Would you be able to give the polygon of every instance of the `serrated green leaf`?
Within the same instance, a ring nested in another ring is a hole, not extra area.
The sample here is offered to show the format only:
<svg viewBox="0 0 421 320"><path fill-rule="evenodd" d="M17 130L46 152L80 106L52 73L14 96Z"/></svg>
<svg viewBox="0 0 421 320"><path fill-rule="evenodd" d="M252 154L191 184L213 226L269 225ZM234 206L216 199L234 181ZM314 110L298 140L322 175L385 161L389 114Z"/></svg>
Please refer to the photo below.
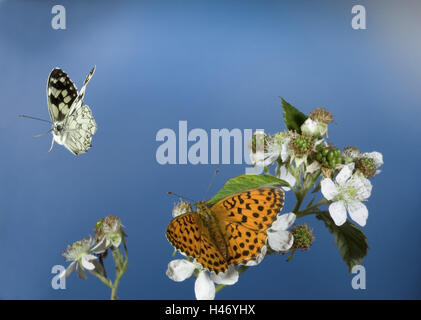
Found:
<svg viewBox="0 0 421 320"><path fill-rule="evenodd" d="M271 185L272 186L284 186L286 187L290 185L285 181L269 175L261 175L245 174L230 179L225 183L223 187L219 190L217 194L208 201L208 204L213 204L226 197L235 193L243 191L248 189Z"/></svg>
<svg viewBox="0 0 421 320"><path fill-rule="evenodd" d="M285 124L288 130L294 130L298 132L299 133L301 133L301 125L305 122L308 117L290 104L282 98L281 97L283 111L284 111L283 115L285 123Z"/></svg>
<svg viewBox="0 0 421 320"><path fill-rule="evenodd" d="M315 216L320 220L322 220L334 237L334 241L337 246L342 258L346 263L350 273L354 266L362 264L363 259L366 255L369 248L365 234L354 224L348 220L341 226L336 226L336 225L330 216L328 211L323 211Z"/></svg>

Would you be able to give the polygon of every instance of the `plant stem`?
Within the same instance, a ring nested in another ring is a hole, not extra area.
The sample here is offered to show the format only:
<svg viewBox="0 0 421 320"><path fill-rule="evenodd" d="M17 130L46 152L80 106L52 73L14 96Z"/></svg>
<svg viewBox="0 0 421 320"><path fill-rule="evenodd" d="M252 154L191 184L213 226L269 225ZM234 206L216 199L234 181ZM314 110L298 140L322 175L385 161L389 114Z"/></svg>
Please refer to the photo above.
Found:
<svg viewBox="0 0 421 320"><path fill-rule="evenodd" d="M325 199L322 199L317 203L313 205L309 206L307 206L304 210L296 212L297 219L298 218L311 214L316 213L318 212L316 211L312 211L319 208L320 205L329 204L329 201Z"/></svg>
<svg viewBox="0 0 421 320"><path fill-rule="evenodd" d="M301 188L300 188L296 195L297 201L292 212L297 213L304 199L304 196L302 195Z"/></svg>
<svg viewBox="0 0 421 320"><path fill-rule="evenodd" d="M291 261L295 252L295 250L292 250L289 255L286 261L288 262Z"/></svg>
<svg viewBox="0 0 421 320"><path fill-rule="evenodd" d="M124 250L125 252L124 257L119 248L111 248L112 255L115 262L116 276L114 283L112 281L96 271L91 271L91 273L99 279L103 283L111 289L111 300L117 300L117 290L121 279L127 269L128 261L128 253L126 245L124 243Z"/></svg>
<svg viewBox="0 0 421 320"><path fill-rule="evenodd" d="M282 162L279 158L277 161L277 165L275 175L278 179L280 175L280 170L282 163Z"/></svg>
<svg viewBox="0 0 421 320"><path fill-rule="evenodd" d="M125 254L125 259L121 253L119 248L115 248L111 249L116 266L116 277L114 282L111 288L111 300L116 300L117 298L117 290L120 280L124 274L127 268L128 258L127 252L127 248L124 244Z"/></svg>
<svg viewBox="0 0 421 320"><path fill-rule="evenodd" d="M117 298L117 290L120 280L124 274L127 268L127 260L126 260L123 265L123 267L120 271L116 276L116 278L113 285L111 295L111 300L116 300Z"/></svg>
<svg viewBox="0 0 421 320"><path fill-rule="evenodd" d="M95 276L102 282L110 288L112 289L113 285L111 281L95 271L91 272L91 274L93 274Z"/></svg>

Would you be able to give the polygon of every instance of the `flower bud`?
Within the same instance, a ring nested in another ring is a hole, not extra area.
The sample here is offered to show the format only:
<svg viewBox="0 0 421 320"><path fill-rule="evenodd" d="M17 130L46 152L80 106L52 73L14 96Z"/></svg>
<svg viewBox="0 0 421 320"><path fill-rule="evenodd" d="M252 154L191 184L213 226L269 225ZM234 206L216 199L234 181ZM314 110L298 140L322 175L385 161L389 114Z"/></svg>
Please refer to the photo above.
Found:
<svg viewBox="0 0 421 320"><path fill-rule="evenodd" d="M112 245L115 247L119 247L120 243L124 240L125 234L122 229L121 219L116 216L107 216L107 217L99 219L96 224L94 231L96 235L96 242L105 241L107 249Z"/></svg>
<svg viewBox="0 0 421 320"><path fill-rule="evenodd" d="M327 124L320 122L315 121L310 118L308 118L301 126L301 132L306 135L314 137L321 137L327 133L327 128L328 128Z"/></svg>

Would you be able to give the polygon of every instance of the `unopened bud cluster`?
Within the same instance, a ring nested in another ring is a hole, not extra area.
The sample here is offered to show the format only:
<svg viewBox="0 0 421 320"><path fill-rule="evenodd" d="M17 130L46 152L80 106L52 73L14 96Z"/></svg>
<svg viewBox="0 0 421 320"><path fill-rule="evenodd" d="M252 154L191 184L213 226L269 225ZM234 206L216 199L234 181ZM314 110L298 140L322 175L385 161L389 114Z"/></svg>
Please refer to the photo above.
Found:
<svg viewBox="0 0 421 320"><path fill-rule="evenodd" d="M325 146L321 144L320 144L316 146L316 151L315 158L322 166L323 167L333 169L335 168L337 164L341 164L343 159L342 158L341 151L331 146Z"/></svg>

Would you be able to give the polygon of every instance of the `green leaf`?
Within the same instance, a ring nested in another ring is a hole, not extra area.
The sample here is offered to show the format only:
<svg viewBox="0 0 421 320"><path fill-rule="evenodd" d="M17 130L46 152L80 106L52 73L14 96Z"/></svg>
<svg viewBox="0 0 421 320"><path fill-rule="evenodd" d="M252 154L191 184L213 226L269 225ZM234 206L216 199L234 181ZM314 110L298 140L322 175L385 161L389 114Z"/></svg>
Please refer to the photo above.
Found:
<svg viewBox="0 0 421 320"><path fill-rule="evenodd" d="M350 272L354 266L362 264L363 259L366 255L369 248L365 234L354 224L348 220L341 226L336 226L328 211L323 211L315 216L320 220L322 220L334 237L334 241L337 246L342 258L346 263Z"/></svg>
<svg viewBox="0 0 421 320"><path fill-rule="evenodd" d="M225 197L233 194L239 192L252 188L271 185L272 186L283 186L287 187L290 185L285 181L269 175L263 175L245 174L229 179L215 196L211 198L208 202L208 204L214 204Z"/></svg>
<svg viewBox="0 0 421 320"><path fill-rule="evenodd" d="M294 130L298 132L299 133L301 133L301 125L305 122L308 117L290 104L282 98L281 99L282 103L282 107L284 111L283 118L284 116L285 124L288 130Z"/></svg>

